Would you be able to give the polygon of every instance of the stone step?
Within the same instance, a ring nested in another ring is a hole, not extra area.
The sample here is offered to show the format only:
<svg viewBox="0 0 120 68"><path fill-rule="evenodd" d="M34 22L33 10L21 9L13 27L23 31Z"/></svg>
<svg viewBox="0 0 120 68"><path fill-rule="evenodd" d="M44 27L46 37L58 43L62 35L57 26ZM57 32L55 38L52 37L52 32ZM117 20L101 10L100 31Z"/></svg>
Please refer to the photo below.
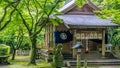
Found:
<svg viewBox="0 0 120 68"><path fill-rule="evenodd" d="M95 66L93 65L97 66L98 64L98 66L105 65L120 65L120 59L119 61L117 60L103 60L97 61L91 60L93 61L88 61L87 64L89 66ZM77 64L78 63L74 60L75 61L70 61L66 62L67 66L69 65L70 66L76 66ZM81 61L81 65L85 66L83 65L85 64L84 61Z"/></svg>
<svg viewBox="0 0 120 68"><path fill-rule="evenodd" d="M63 54L63 56L65 60L68 59L73 59L72 54Z"/></svg>
<svg viewBox="0 0 120 68"><path fill-rule="evenodd" d="M120 65L120 63L92 63L88 62L87 65L89 66L93 65L91 66L96 65L94 66L99 65ZM72 66L76 66L76 63L71 62L70 65ZM84 64L85 63L81 63L82 67Z"/></svg>

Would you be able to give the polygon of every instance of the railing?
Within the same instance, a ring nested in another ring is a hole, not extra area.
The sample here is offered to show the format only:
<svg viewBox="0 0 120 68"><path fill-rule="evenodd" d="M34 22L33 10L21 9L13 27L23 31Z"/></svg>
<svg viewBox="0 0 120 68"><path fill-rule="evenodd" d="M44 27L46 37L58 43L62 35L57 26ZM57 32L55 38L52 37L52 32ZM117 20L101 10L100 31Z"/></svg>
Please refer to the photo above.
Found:
<svg viewBox="0 0 120 68"><path fill-rule="evenodd" d="M24 55L22 56L28 56L30 54L30 50L16 50L16 55L22 55L20 56Z"/></svg>
<svg viewBox="0 0 120 68"><path fill-rule="evenodd" d="M37 48L36 52L37 56L36 54L36 59L41 59L46 61L47 63L50 58L51 60L51 55L49 55L49 53L45 50L40 49L42 48ZM30 55L30 50L16 50L16 55L17 55L20 56L18 55L22 56L26 56Z"/></svg>

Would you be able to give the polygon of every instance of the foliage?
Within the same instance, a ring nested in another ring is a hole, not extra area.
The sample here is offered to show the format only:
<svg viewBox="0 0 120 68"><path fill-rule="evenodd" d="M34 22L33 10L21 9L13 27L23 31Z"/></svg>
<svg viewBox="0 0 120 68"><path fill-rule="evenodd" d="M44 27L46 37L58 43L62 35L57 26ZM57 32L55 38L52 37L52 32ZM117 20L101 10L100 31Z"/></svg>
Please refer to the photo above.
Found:
<svg viewBox="0 0 120 68"><path fill-rule="evenodd" d="M75 2L78 7L82 7L83 4L87 3L87 0L75 0Z"/></svg>
<svg viewBox="0 0 120 68"><path fill-rule="evenodd" d="M64 65L62 53L61 54L62 48L62 44L58 44L56 48L54 48L53 55L53 66L58 67L62 67Z"/></svg>
<svg viewBox="0 0 120 68"><path fill-rule="evenodd" d="M114 51L118 59L119 58L120 60L120 46L116 45L115 48L115 50Z"/></svg>
<svg viewBox="0 0 120 68"><path fill-rule="evenodd" d="M10 56L10 47L4 44L0 44L0 56Z"/></svg>
<svg viewBox="0 0 120 68"><path fill-rule="evenodd" d="M120 30L119 29L109 28L108 31L108 36L109 40L108 43L110 43L114 45L115 46L120 46L119 43L120 45Z"/></svg>
<svg viewBox="0 0 120 68"><path fill-rule="evenodd" d="M112 21L114 23L120 24L120 0L93 0L93 1L97 3L97 5L103 10L99 11L95 11L98 17L105 18L103 19L108 19ZM109 43L113 44L114 46L118 46L120 42L120 35L119 30L120 28L115 29L113 28L109 28L108 31L109 39ZM100 2L99 5L97 1L101 1Z"/></svg>
<svg viewBox="0 0 120 68"><path fill-rule="evenodd" d="M40 34L37 35L37 45L43 46L44 44L44 36L45 32L44 34L44 29L43 29Z"/></svg>
<svg viewBox="0 0 120 68"><path fill-rule="evenodd" d="M119 11L120 7L120 0L94 0L94 2L97 1L100 1L99 6L100 6L102 10L101 11L97 11L97 15L102 18L108 19L112 20L112 22L120 24L120 9ZM97 2L97 3L98 3L99 2Z"/></svg>
<svg viewBox="0 0 120 68"><path fill-rule="evenodd" d="M4 29L8 24L12 23L16 23L18 26L19 24L17 23L20 23L24 26L21 27L25 27L25 31L26 30L29 37L30 42L31 46L31 55L30 62L28 63L33 64L35 64L36 51L37 39L38 33L39 35L42 31L42 30L46 25L46 24L51 22L51 21L53 22L52 24L56 25L58 22L59 24L58 19L56 16L55 15L53 19L52 15L58 13L57 6L60 6L58 5L62 3L60 2L64 2L64 0L60 1L62 0L3 0L0 2L0 6L3 10L0 11L1 12L3 12L0 17L1 17L0 24L0 30ZM55 20L54 22L52 21L55 19L55 17L57 20L57 21Z"/></svg>

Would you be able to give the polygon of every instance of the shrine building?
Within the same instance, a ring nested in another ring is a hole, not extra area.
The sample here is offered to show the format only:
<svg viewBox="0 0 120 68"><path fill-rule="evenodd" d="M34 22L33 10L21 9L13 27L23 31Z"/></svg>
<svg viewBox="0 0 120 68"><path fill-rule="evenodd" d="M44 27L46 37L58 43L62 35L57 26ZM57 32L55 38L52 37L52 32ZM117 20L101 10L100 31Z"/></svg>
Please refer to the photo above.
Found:
<svg viewBox="0 0 120 68"><path fill-rule="evenodd" d="M113 23L112 22L112 21L108 19L104 19L97 17L95 13L93 12L96 10L101 10L100 8L95 5L89 0L87 1L89 2L85 4L80 8L75 4L75 0L68 0L65 4L59 11L63 13L64 14L58 15L56 16L64 21L57 26L55 26L51 24L47 24L46 28L45 29L45 45L48 50L53 50L54 47L58 45L56 44L62 44L63 46L62 53L67 54L71 54L75 59L77 54L76 49L71 48L74 46L79 42L83 45L84 48L82 48L81 52L89 54L89 53L94 52L98 53L102 56L100 57L105 57L105 56L107 49L109 43L106 41L108 41L107 34L108 33L107 30L109 28L116 28L120 25ZM108 51L110 51L112 50L108 48Z"/></svg>

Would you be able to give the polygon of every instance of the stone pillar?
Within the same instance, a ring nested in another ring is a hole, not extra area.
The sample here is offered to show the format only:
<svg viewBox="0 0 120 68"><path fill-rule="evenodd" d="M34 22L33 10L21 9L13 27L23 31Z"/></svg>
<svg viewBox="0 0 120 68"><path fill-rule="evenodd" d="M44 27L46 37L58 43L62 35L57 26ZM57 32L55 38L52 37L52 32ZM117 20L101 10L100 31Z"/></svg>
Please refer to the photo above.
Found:
<svg viewBox="0 0 120 68"><path fill-rule="evenodd" d="M103 30L102 33L102 56L104 59L105 55L105 30Z"/></svg>

